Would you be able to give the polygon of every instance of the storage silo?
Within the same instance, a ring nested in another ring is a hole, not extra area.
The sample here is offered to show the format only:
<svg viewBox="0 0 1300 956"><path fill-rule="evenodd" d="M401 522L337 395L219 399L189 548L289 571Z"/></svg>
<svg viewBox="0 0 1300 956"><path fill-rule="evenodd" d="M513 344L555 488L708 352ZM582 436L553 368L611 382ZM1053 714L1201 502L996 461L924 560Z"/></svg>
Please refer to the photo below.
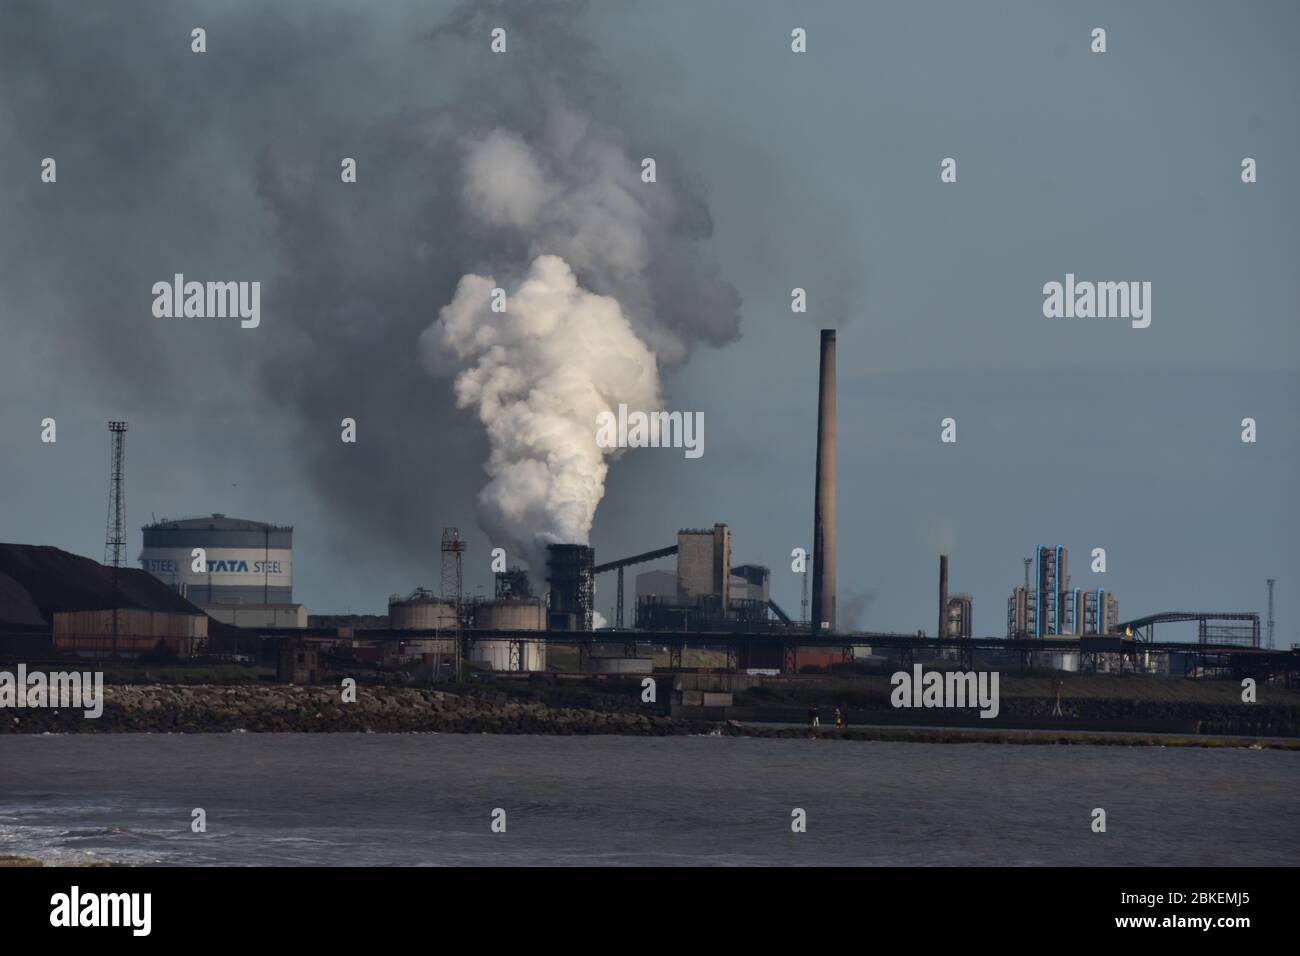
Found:
<svg viewBox="0 0 1300 956"><path fill-rule="evenodd" d="M212 516L163 521L144 527L141 566L180 592L191 601L199 603L286 604L292 602L292 527L234 518L216 512ZM200 570L194 570L195 548L203 548L205 560Z"/></svg>
<svg viewBox="0 0 1300 956"><path fill-rule="evenodd" d="M144 527L141 566L218 620L239 626L256 627L306 626L306 609L292 601L293 528L214 513L210 516L161 521Z"/></svg>
<svg viewBox="0 0 1300 956"><path fill-rule="evenodd" d="M418 588L405 598L395 594L389 597L389 626L394 629L414 630L453 629L456 624L456 613L454 605L438 597L426 589Z"/></svg>
<svg viewBox="0 0 1300 956"><path fill-rule="evenodd" d="M469 658L472 663L497 671L543 671L546 665L546 644L540 641L524 640L513 641L507 638L474 639L470 645ZM482 602L475 606L475 630L544 632L546 628L546 607L543 599L501 599Z"/></svg>
<svg viewBox="0 0 1300 956"><path fill-rule="evenodd" d="M404 642L406 655L439 654L450 656L455 654L455 629L457 621L455 605L438 597L433 592L423 588L418 588L404 598L396 594L390 596L388 608L390 629L402 630L447 631L447 637L423 637Z"/></svg>

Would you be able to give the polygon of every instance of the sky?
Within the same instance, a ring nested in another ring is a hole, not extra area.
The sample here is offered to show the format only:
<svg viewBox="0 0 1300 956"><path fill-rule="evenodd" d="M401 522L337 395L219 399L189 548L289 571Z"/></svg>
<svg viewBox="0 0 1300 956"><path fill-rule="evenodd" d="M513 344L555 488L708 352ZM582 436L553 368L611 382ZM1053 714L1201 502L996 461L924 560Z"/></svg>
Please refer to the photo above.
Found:
<svg viewBox="0 0 1300 956"><path fill-rule="evenodd" d="M1036 543L1068 547L1074 585L1116 592L1122 619L1170 610L1265 611L1267 577L1277 579L1278 644L1300 642L1295 476L1300 458L1300 195L1287 163L1300 152L1300 9L1292 3L728 2L480 3L263 3L10 3L0 42L0 541L47 544L101 559L108 500L108 419L128 419L126 501L132 559L146 521L219 512L295 526L295 598L314 612L383 613L389 594L437 584L440 528L455 525L467 536L466 585L490 592L489 554L500 538L478 504L493 447L475 407L457 407L453 378L432 369L420 343L466 274L524 275L535 254L568 255L581 285L621 301L632 327L655 347L664 406L705 415L705 455L637 448L612 461L589 534L599 562L668 545L680 528L730 524L734 561L769 564L774 598L792 613L800 600L789 552L811 544L818 329L839 329L839 624L883 631L934 630L938 553L951 555L951 590L972 593L976 634L1004 634L1006 601ZM504 128L535 147L556 129L556 116L580 115L598 152L544 165L540 189L565 184L563 215L507 233L466 211L463 145ZM262 325L153 317L151 286L179 271L189 278L262 282ZM1043 286L1070 273L1083 280L1151 282L1151 323L1043 317ZM618 221L586 220L609 160L628 163L635 205ZM657 158L657 192L633 192L642 156ZM597 610L611 615L613 578L597 582ZM358 158L358 182L339 183L341 156ZM338 441L343 416L357 418L358 443ZM1106 574L1088 571L1086 554L1106 549ZM791 313L792 288L807 289L808 313ZM190 52L193 27L207 29L207 53ZM493 27L507 29L507 52L489 51ZM1242 157L1257 160L1258 182L1241 182ZM42 158L57 159L57 183L41 182ZM940 442L940 420L955 418L957 442ZM43 418L57 420L57 443L40 442ZM807 53L790 51L793 28L807 30ZM1107 52L1090 52L1094 27L1106 29ZM946 157L957 160L957 182L939 181ZM1241 441L1244 417L1256 420L1257 442Z"/></svg>

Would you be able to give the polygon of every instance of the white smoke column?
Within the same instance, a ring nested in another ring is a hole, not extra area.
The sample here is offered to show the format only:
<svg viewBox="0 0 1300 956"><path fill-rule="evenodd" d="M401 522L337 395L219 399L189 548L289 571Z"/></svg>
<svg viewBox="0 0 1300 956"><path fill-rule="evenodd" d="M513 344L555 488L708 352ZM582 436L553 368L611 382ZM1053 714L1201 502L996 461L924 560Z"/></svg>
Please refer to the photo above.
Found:
<svg viewBox="0 0 1300 956"><path fill-rule="evenodd" d="M683 363L695 343L723 344L736 336L739 297L698 258L694 243L712 231L706 206L679 171L670 182L643 182L639 152L631 155L622 134L547 94L539 111L515 116L511 128L498 123L469 128L449 118L425 130L439 148L450 207L440 225L451 237L441 259L465 264L454 296L422 338L423 360L434 375L454 373L457 406L476 409L489 437L488 484L479 495L480 523L493 542L536 573L543 571L546 543L587 543L609 464L619 451L596 446L596 416L622 404L644 412L662 409L659 374ZM491 311L492 287L507 289L508 311Z"/></svg>
<svg viewBox="0 0 1300 956"><path fill-rule="evenodd" d="M652 410L661 406L656 357L637 335L617 300L581 289L569 265L555 254L536 257L526 277L513 292L507 289L507 312L491 311L494 277L463 275L451 302L441 309L439 319L421 336L425 360L436 372L446 354L467 365L454 379L457 406L475 408L487 431L491 452L485 468L491 479L479 496L483 524L495 546L505 546L511 562L519 557L535 572L544 569L546 543L587 543L595 512L603 494L608 459L620 451L597 446L596 416L625 402L631 409Z"/></svg>

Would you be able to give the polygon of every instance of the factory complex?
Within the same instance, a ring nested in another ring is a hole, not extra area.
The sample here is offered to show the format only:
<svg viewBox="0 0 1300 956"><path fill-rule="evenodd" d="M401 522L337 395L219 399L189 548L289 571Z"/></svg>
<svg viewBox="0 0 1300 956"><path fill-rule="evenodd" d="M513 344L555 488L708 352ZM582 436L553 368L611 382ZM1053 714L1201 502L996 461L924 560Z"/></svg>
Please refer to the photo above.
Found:
<svg viewBox="0 0 1300 956"><path fill-rule="evenodd" d="M1073 586L1066 546L1038 544L1024 561L1024 580L1008 597L1005 637L977 637L972 595L949 590L949 556L940 554L935 632L855 632L837 624L836 521L836 332L824 329L820 337L812 541L796 616L772 600L770 568L754 562L733 564L733 533L727 523L678 530L674 542L598 564L594 548L583 542L551 543L542 568L503 567L495 572L492 597L466 597L461 569L467 545L455 526L441 529L439 581L389 598L383 615L313 615L293 598L293 527L218 513L146 524L138 569L125 567L124 459L126 422L110 422L113 469L104 565L47 547L0 545L0 652L22 646L49 654L113 658L275 660L282 679L305 683L358 667L420 680L461 680L473 672L525 674L564 671L634 674L693 665L719 671L796 674L848 666L934 660L1070 670L1159 672L1204 675L1287 670L1296 656L1273 649L1272 593L1266 643L1256 612L1172 611L1124 621L1111 591ZM1156 624L1191 621L1198 625L1197 643L1157 644ZM613 581L613 620L602 621L595 608L596 579ZM635 569L672 558L675 569ZM624 586L629 567L636 576L630 589Z"/></svg>

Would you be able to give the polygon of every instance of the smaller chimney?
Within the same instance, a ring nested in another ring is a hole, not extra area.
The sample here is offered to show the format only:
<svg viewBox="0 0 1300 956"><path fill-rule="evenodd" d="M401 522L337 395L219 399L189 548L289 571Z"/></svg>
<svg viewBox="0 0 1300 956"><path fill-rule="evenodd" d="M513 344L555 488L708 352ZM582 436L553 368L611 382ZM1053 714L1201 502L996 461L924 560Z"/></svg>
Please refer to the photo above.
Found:
<svg viewBox="0 0 1300 956"><path fill-rule="evenodd" d="M939 567L939 625L937 637L941 639L945 638L948 596L948 556L941 553Z"/></svg>

